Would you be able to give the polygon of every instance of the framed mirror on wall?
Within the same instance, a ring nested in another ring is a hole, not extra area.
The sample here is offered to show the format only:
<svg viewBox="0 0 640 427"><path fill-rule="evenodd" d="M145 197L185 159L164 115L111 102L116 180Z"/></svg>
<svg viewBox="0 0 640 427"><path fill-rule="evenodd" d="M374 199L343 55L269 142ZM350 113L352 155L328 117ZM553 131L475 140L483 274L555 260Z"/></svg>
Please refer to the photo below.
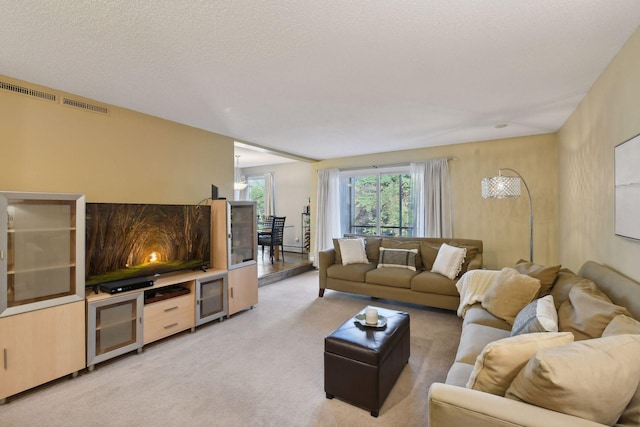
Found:
<svg viewBox="0 0 640 427"><path fill-rule="evenodd" d="M640 166L640 134L616 146L614 150L615 192L615 234L624 237L640 240Z"/></svg>

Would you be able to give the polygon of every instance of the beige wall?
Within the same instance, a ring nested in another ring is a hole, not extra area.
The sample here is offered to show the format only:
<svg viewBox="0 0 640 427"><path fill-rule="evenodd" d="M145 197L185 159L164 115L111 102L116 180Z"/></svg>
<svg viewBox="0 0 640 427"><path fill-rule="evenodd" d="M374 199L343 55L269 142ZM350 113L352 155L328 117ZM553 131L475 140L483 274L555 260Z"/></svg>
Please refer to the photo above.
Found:
<svg viewBox="0 0 640 427"><path fill-rule="evenodd" d="M634 279L640 280L638 265L640 258L640 242L614 236L614 147L640 133L640 29L630 39L593 86L587 96L558 133L559 149L559 185L560 189L559 214L560 228L559 251L561 263L576 272L585 260L594 260L608 265Z"/></svg>
<svg viewBox="0 0 640 427"><path fill-rule="evenodd" d="M90 202L117 202L195 204L211 195L211 183L220 186L220 195L233 199L233 139L129 110L109 106L110 112L107 116L3 90L0 94L0 148L2 155L2 165L0 169L0 191L43 191L84 193ZM1 76L4 81L59 94L62 92Z"/></svg>
<svg viewBox="0 0 640 427"><path fill-rule="evenodd" d="M532 193L534 224L534 261L541 264L557 263L558 210L557 175L558 168L556 135L552 134L453 145L327 160L312 164L311 182L312 202L316 200L317 182L317 170L332 168L344 169L367 166L392 164L446 157L456 157L449 163L452 182L454 213L454 237L483 239L485 268L499 268L512 265L520 258L529 259L529 203L525 193L519 199L485 200L481 198L481 178L497 176L499 168L512 168L519 172L525 179ZM312 224L315 219L314 205L312 208L313 215Z"/></svg>

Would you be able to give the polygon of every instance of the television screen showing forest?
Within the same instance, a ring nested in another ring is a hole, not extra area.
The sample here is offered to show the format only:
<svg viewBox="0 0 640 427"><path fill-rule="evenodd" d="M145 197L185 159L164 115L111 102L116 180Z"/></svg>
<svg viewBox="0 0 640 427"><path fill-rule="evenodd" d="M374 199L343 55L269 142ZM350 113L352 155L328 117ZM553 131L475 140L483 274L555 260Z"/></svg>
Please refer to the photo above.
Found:
<svg viewBox="0 0 640 427"><path fill-rule="evenodd" d="M137 204L86 203L86 237L85 248L86 286L140 277L150 277L158 274L181 270L204 268L210 264L210 206Z"/></svg>

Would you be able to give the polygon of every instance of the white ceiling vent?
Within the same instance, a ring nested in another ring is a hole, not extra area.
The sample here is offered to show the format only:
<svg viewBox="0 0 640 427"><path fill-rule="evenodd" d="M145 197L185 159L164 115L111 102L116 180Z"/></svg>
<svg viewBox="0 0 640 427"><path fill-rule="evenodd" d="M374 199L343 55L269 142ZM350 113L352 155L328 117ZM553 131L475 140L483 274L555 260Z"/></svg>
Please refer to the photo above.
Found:
<svg viewBox="0 0 640 427"><path fill-rule="evenodd" d="M0 82L0 89L1 89L25 95L42 99L54 102L58 101L57 100L57 95L46 92L43 91L25 87L18 85L1 81Z"/></svg>
<svg viewBox="0 0 640 427"><path fill-rule="evenodd" d="M94 112L106 115L108 115L109 111L107 107L96 105L90 104L85 102L72 99L64 97L62 101L62 104Z"/></svg>

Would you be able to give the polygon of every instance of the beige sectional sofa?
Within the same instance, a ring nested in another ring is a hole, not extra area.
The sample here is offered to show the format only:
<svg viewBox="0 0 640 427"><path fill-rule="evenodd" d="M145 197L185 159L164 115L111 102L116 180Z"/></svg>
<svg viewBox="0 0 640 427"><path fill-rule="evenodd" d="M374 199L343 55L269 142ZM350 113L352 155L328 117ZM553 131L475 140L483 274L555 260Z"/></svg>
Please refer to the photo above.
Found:
<svg viewBox="0 0 640 427"><path fill-rule="evenodd" d="M334 248L319 252L319 297L323 296L326 289L347 292L453 310L459 306L459 295L455 286L460 276L469 270L482 268L483 245L481 240L440 238L386 237L364 237L367 262L343 265L341 257L338 239L334 239ZM458 274L452 279L431 271L443 243L453 247L466 249L466 256ZM417 250L416 263L416 271L404 268L391 267L378 269L380 248ZM359 237L346 234L346 238Z"/></svg>
<svg viewBox="0 0 640 427"><path fill-rule="evenodd" d="M458 314L464 316L459 348L445 382L432 384L429 394L429 427L508 426L551 427L612 425L628 427L640 425L640 320L640 285L605 266L589 261L582 266L577 275L566 269L556 268L555 276L548 268L525 262L517 271L539 279L541 284L547 279L547 288L538 292L530 306L545 294L551 295L557 316L558 332L534 332L511 337L512 324L492 314L485 306L492 307L484 299L491 291L480 292L465 305L468 294L462 294ZM550 342L554 340L558 342L532 349L525 346L538 342ZM463 277L459 286L465 290L467 277ZM496 279L487 289L495 285Z"/></svg>

